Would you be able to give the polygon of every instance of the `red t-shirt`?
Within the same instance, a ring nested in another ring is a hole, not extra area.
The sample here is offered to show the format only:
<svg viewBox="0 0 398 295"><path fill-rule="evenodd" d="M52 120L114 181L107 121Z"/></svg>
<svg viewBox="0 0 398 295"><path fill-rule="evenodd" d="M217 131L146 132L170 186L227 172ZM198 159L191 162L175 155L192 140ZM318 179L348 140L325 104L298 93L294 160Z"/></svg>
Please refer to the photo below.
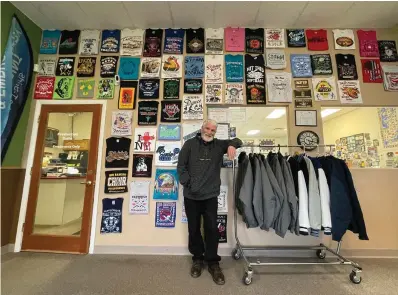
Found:
<svg viewBox="0 0 398 295"><path fill-rule="evenodd" d="M306 31L306 35L307 39L308 49L314 51L325 51L329 49L328 46L327 31L323 29L315 30L307 29Z"/></svg>
<svg viewBox="0 0 398 295"><path fill-rule="evenodd" d="M381 64L379 59L361 59L362 66L363 80L364 83L383 83L382 72Z"/></svg>
<svg viewBox="0 0 398 295"><path fill-rule="evenodd" d="M361 57L379 57L379 53L378 42L376 36L376 31L372 30L366 31L362 30L358 30L357 32L359 41L360 49L359 47Z"/></svg>

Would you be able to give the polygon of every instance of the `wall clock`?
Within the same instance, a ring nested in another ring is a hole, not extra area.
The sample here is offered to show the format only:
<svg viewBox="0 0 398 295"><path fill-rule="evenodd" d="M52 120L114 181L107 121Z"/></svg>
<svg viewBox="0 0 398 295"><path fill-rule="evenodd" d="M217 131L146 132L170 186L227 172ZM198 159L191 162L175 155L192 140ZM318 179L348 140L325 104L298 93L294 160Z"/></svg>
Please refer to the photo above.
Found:
<svg viewBox="0 0 398 295"><path fill-rule="evenodd" d="M319 143L319 136L314 132L309 130L305 130L305 131L300 132L297 137L297 144L300 145L305 145L305 150L311 151L317 148L316 147ZM309 146L311 147L306 147Z"/></svg>

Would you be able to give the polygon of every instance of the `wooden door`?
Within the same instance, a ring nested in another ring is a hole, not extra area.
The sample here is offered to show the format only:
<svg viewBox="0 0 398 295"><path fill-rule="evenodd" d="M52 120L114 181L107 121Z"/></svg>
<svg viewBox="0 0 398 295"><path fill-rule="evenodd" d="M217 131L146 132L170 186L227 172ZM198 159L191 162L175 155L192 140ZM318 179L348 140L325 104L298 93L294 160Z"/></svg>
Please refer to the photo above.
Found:
<svg viewBox="0 0 398 295"><path fill-rule="evenodd" d="M102 105L71 105L43 105L39 119L39 123L33 165L31 172L31 178L25 223L23 229L22 251L58 252L77 253L88 253L97 162L100 125Z"/></svg>

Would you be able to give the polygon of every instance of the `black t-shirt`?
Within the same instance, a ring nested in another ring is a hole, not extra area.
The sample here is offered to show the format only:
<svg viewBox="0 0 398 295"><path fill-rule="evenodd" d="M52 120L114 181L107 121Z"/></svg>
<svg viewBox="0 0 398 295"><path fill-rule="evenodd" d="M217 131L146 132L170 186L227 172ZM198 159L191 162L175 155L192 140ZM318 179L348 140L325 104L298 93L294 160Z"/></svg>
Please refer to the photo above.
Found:
<svg viewBox="0 0 398 295"><path fill-rule="evenodd" d="M163 34L163 30L161 29L146 29L145 34L145 39L143 56L146 57L161 57L161 47Z"/></svg>
<svg viewBox="0 0 398 295"><path fill-rule="evenodd" d="M204 42L204 30L203 28L199 28L197 29L187 29L186 32L186 53L204 53L205 51Z"/></svg>
<svg viewBox="0 0 398 295"><path fill-rule="evenodd" d="M163 99L179 99L180 95L180 79L176 79L172 78L173 79L164 79L163 95Z"/></svg>
<svg viewBox="0 0 398 295"><path fill-rule="evenodd" d="M313 74L314 75L329 75L333 74L332 64L330 54L314 54L316 55L311 55L311 63Z"/></svg>
<svg viewBox="0 0 398 295"><path fill-rule="evenodd" d="M382 62L397 62L398 60L397 50L396 46L396 42L392 40L380 40L382 41L378 41L380 60Z"/></svg>
<svg viewBox="0 0 398 295"><path fill-rule="evenodd" d="M182 102L180 101L162 101L161 104L161 122L168 123L176 123L181 122L181 106Z"/></svg>
<svg viewBox="0 0 398 295"><path fill-rule="evenodd" d="M96 63L96 57L79 57L78 65L77 70L77 77L94 77L95 73Z"/></svg>
<svg viewBox="0 0 398 295"><path fill-rule="evenodd" d="M158 108L158 101L140 101L138 104L138 125L143 126L156 126L157 124Z"/></svg>
<svg viewBox="0 0 398 295"><path fill-rule="evenodd" d="M199 94L203 92L203 83L202 79L185 79L184 82L184 93L191 94Z"/></svg>
<svg viewBox="0 0 398 295"><path fill-rule="evenodd" d="M246 94L247 104L266 104L265 87L265 64L263 55L253 56L246 54L245 57L245 65L246 87Z"/></svg>
<svg viewBox="0 0 398 295"><path fill-rule="evenodd" d="M127 183L128 177L128 170L115 170L111 171L105 171L105 175L106 175L104 192L107 194L120 193L124 193L128 191Z"/></svg>
<svg viewBox="0 0 398 295"><path fill-rule="evenodd" d="M80 30L69 31L67 30L63 30L61 34L61 36L59 46L59 54L77 54L78 50L78 41L80 34Z"/></svg>
<svg viewBox="0 0 398 295"><path fill-rule="evenodd" d="M74 71L75 57L60 57L58 60L56 71L56 76L73 76Z"/></svg>
<svg viewBox="0 0 398 295"><path fill-rule="evenodd" d="M287 33L288 47L306 47L306 44L305 33L304 29L287 29Z"/></svg>
<svg viewBox="0 0 398 295"><path fill-rule="evenodd" d="M102 200L102 207L103 207L101 223L100 234L114 233L122 233L122 214L123 210L122 210L124 198L120 197L115 199L105 198Z"/></svg>
<svg viewBox="0 0 398 295"><path fill-rule="evenodd" d="M106 78L113 77L116 75L116 70L119 57L117 56L101 56L100 63L101 64L100 75L102 78Z"/></svg>
<svg viewBox="0 0 398 295"><path fill-rule="evenodd" d="M264 53L264 29L260 28L258 29L254 29L246 28L245 31L245 37L246 51L247 53L262 54Z"/></svg>
<svg viewBox="0 0 398 295"><path fill-rule="evenodd" d="M153 155L149 154L134 154L133 157L133 164L132 171L133 169L132 176L135 177L151 177L152 175L152 169Z"/></svg>
<svg viewBox="0 0 398 295"><path fill-rule="evenodd" d="M354 55L350 54L336 54L336 59L338 74L338 80L357 80L358 78L357 70Z"/></svg>
<svg viewBox="0 0 398 295"><path fill-rule="evenodd" d="M139 98L142 99L158 99L159 97L160 80L158 79L141 79L139 82Z"/></svg>
<svg viewBox="0 0 398 295"><path fill-rule="evenodd" d="M130 149L131 139L124 137L119 138L115 137L111 137L106 139L106 143L107 147L106 149L105 168L127 168L129 163L130 153Z"/></svg>

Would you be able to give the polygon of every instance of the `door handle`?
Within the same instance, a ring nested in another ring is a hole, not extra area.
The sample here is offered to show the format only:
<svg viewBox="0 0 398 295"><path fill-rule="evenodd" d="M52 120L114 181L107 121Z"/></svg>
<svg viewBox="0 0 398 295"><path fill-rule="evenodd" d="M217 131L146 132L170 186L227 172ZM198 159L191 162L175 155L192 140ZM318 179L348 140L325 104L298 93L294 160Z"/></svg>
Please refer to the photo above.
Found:
<svg viewBox="0 0 398 295"><path fill-rule="evenodd" d="M88 186L92 185L92 181L89 180L85 182L80 182L80 184L86 184Z"/></svg>

